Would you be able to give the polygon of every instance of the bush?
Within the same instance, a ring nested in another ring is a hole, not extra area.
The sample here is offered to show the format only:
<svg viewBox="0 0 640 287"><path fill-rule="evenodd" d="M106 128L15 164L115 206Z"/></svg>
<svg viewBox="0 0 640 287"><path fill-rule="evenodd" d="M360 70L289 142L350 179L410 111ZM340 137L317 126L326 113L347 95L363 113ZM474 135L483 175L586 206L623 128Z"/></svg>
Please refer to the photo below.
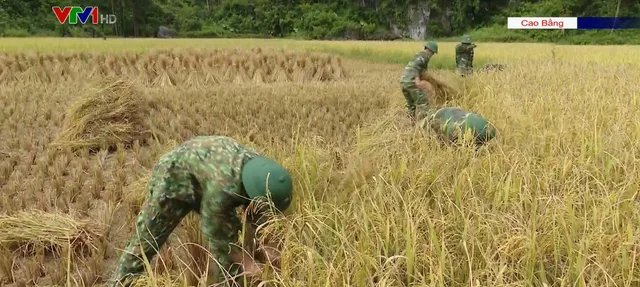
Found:
<svg viewBox="0 0 640 287"><path fill-rule="evenodd" d="M29 37L31 36L28 30L20 28L7 28L2 32L2 36L5 37Z"/></svg>

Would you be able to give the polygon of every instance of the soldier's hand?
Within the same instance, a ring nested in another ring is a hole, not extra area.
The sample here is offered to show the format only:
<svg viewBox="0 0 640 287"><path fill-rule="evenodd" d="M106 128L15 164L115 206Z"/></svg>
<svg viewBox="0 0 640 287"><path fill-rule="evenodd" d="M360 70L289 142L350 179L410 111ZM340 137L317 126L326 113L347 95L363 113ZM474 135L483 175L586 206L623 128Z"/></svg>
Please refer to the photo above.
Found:
<svg viewBox="0 0 640 287"><path fill-rule="evenodd" d="M258 249L271 264L273 266L279 267L280 260L281 254L279 250L276 247L268 245L263 246Z"/></svg>
<svg viewBox="0 0 640 287"><path fill-rule="evenodd" d="M252 258L246 257L244 261L242 262L243 270L244 275L248 276L252 276L259 275L262 271L261 267L255 262Z"/></svg>
<svg viewBox="0 0 640 287"><path fill-rule="evenodd" d="M428 81L420 81L417 86L422 89L425 90L425 89L429 89L431 85Z"/></svg>

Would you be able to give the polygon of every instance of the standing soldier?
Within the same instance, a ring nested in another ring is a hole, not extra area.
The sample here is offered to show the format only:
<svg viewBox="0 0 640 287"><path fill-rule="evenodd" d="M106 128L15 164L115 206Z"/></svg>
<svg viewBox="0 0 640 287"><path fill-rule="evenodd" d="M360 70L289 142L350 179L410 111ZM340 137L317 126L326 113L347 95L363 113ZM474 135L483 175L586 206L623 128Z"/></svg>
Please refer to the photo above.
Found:
<svg viewBox="0 0 640 287"><path fill-rule="evenodd" d="M203 234L208 242L210 251L222 270L216 274L216 282L223 282L225 273L233 277L243 274L256 274L261 271L255 262L242 263L242 267L238 266L241 250L232 250L230 244L237 243L242 224L235 212L236 206L246 208L252 200L272 203L276 210L281 212L287 209L292 200L292 180L287 170L277 163L238 143L231 138L219 136L193 138L160 158L154 169L154 173L147 186L148 195L136 222L136 231L122 255L110 286L129 286L132 279L140 275L144 270L142 254L150 261L180 222L189 212L194 211L199 214ZM258 220L251 220L252 226L265 221L264 217ZM263 212L259 215L267 215Z"/></svg>
<svg viewBox="0 0 640 287"><path fill-rule="evenodd" d="M424 90L426 87L420 78L420 75L427 70L429 61L432 56L438 52L438 47L437 43L433 41L430 41L425 44L423 51L418 52L410 62L406 65L400 82L403 94L407 102L408 115L413 121L423 119L427 113L427 98L425 97ZM416 117L416 107L418 110L418 114Z"/></svg>
<svg viewBox="0 0 640 287"><path fill-rule="evenodd" d="M456 67L460 75L464 77L472 73L473 67L474 50L477 46L473 43L469 35L463 35L461 42L457 45L455 49L456 55Z"/></svg>

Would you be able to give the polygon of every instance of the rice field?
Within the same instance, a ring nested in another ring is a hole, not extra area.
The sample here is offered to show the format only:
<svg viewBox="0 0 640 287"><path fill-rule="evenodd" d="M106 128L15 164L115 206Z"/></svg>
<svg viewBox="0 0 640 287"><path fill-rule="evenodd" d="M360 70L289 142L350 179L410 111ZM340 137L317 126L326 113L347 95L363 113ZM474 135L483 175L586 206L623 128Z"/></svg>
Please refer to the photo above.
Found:
<svg viewBox="0 0 640 287"><path fill-rule="evenodd" d="M450 98L430 97L431 107L457 106L484 116L499 130L499 137L478 151L439 145L431 131L416 128L407 120L399 80L405 64L422 46L415 42L328 42L281 40L37 39L4 39L0 44L0 286L104 286L114 270L120 254L132 234L153 165L161 155L185 140L198 135L227 135L279 161L294 175L294 200L286 215L275 220L264 232L283 245L278 272L269 267L252 283L262 286L595 286L640 286L639 256L640 112L640 46L560 46L548 44L513 44L477 43L476 63L505 63L505 71L480 73L464 79L453 73L455 43L442 43L429 66L433 77L457 90ZM210 259L202 248L198 216L187 216L136 286L205 286Z"/></svg>

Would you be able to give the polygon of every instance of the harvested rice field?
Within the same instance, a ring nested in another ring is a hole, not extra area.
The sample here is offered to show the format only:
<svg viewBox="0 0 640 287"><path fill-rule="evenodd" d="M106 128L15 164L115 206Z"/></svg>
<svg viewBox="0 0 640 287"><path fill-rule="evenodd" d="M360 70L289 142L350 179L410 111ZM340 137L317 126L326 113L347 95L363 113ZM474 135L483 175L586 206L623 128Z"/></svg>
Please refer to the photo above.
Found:
<svg viewBox="0 0 640 287"><path fill-rule="evenodd" d="M505 64L503 70L484 71L466 79L454 73L454 43L442 43L429 66L433 79L429 97L431 107L455 106L483 115L498 129L498 137L479 150L439 144L431 131L413 127L406 115L399 81L405 64L421 49L421 42L326 42L240 39L232 40L6 39L0 45L0 286L106 286L121 253L134 230L135 219L146 196L146 185L157 158L183 141L198 135L226 135L281 162L294 176L294 200L289 210L264 231L283 245L279 272L267 267L253 286L640 286L640 198L640 46L578 46L478 43L475 67L493 63ZM189 215L135 286L205 286L211 261L204 248L197 215Z"/></svg>

